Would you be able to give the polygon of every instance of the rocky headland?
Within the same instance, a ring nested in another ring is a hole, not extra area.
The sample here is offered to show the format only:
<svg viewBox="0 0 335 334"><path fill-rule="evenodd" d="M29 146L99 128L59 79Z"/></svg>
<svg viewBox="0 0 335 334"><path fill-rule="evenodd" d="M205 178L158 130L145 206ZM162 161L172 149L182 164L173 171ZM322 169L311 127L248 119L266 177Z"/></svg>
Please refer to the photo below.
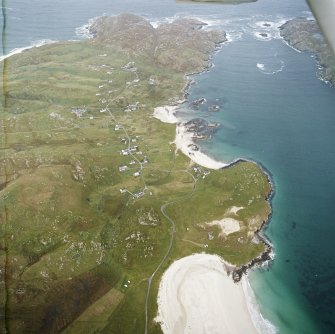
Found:
<svg viewBox="0 0 335 334"><path fill-rule="evenodd" d="M318 64L322 67L320 73L321 79L330 82L333 86L335 83L335 57L325 39L316 21L314 20L309 20L305 18L296 18L291 20L290 20L280 27L280 34L289 45L302 52L310 52L315 54Z"/></svg>
<svg viewBox="0 0 335 334"><path fill-rule="evenodd" d="M103 16L98 18L91 27L90 31L95 37L96 42L112 45L122 51L135 56L144 56L150 59L157 65L170 68L184 73L197 72L201 71L209 66L209 56L217 48L220 43L226 41L226 34L222 31L216 31L200 29L207 24L197 19L189 18L183 18L177 19L171 23L162 23L156 29L144 18L131 14L122 14L118 16Z"/></svg>

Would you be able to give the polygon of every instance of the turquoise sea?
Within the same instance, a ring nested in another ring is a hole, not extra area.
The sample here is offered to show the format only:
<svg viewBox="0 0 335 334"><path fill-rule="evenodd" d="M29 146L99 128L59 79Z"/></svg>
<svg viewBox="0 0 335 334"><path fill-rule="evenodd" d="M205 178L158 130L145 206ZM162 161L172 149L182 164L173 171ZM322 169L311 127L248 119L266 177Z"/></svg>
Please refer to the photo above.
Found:
<svg viewBox="0 0 335 334"><path fill-rule="evenodd" d="M63 40L85 38L85 27L91 18L104 14L112 15L124 12L131 12L143 15L153 22L176 16L196 16L215 26L227 31L229 40L213 58L214 66L210 71L194 77L197 82L190 90L190 99L204 97L210 102L223 104L219 113L209 113L204 110L182 110L179 116L185 119L202 117L212 121L220 122L221 126L211 141L202 143L203 150L220 160L229 161L238 158L251 159L261 164L270 174L275 187L275 194L272 201L273 215L264 233L274 247L275 259L268 267L255 270L248 276L262 315L274 325L279 333L335 333L335 261L334 257L335 213L335 89L318 78L318 69L314 58L309 54L298 53L283 42L279 35L278 27L288 19L299 16L308 17L312 16L304 0L263 0L241 5L190 4L168 0L153 1L149 0L98 0L94 1L78 0L33 1L6 0L6 11L8 16L6 53L46 40ZM260 36L262 32L267 34L266 38ZM270 23L267 27L262 26L264 22ZM268 327L264 332L272 332Z"/></svg>

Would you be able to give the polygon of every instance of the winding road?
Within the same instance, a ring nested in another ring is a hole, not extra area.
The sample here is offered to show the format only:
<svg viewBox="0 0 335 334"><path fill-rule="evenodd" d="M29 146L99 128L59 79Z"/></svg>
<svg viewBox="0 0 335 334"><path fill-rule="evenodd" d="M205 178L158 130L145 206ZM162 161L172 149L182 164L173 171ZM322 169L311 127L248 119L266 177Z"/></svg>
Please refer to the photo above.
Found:
<svg viewBox="0 0 335 334"><path fill-rule="evenodd" d="M145 310L145 329L144 333L147 334L148 328L148 306L151 287L152 281L157 272L159 271L164 262L165 262L171 251L173 243L176 230L176 225L174 221L171 217L169 217L165 210L168 206L179 202L193 196L194 192L195 192L197 180L190 172L186 170L179 171L181 172L185 172L191 175L194 182L193 188L191 193L176 200L163 204L160 209L164 217L165 217L172 227L171 237L170 240L169 245L166 252L164 256L152 274L147 280L148 281L148 285L146 297Z"/></svg>

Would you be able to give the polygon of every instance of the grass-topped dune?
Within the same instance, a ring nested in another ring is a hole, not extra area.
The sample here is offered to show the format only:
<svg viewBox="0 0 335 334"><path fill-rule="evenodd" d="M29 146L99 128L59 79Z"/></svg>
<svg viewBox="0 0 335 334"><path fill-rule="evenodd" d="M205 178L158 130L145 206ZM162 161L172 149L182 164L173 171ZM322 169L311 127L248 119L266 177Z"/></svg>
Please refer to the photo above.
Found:
<svg viewBox="0 0 335 334"><path fill-rule="evenodd" d="M0 233L1 313L5 315L2 326L13 333L142 333L145 326L145 302L148 285L147 278L161 265L153 279L148 306L148 333L160 333L160 327L152 321L157 312L157 290L161 274L175 259L197 252L215 253L237 266L247 263L262 253L265 246L255 235L270 213L268 198L271 188L266 175L255 163L241 162L222 170L210 171L194 165L172 145L175 135L175 125L162 123L151 116L154 108L180 99L185 82L185 73L198 71L207 67L209 55L222 40L225 34L198 29L201 23L191 20L181 20L155 29L144 19L130 15L98 19L93 28L97 38L79 42L62 42L33 49L6 59L3 65L5 79L1 99L1 137L2 141L0 167L1 199ZM228 219L239 222L233 233L226 233L220 224L210 222Z"/></svg>

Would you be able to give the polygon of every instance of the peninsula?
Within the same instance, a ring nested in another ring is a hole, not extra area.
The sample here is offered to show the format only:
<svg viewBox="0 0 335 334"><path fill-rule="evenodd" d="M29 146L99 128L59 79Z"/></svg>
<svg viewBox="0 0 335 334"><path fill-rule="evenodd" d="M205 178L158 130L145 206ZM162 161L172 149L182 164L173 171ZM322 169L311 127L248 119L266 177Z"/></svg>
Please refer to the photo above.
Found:
<svg viewBox="0 0 335 334"><path fill-rule="evenodd" d="M321 66L320 76L322 80L329 82L333 85L335 84L335 57L332 51L322 33L316 21L314 20L309 20L305 18L296 18L286 22L285 24L280 27L280 34L289 45L301 52L308 52L315 54L317 63Z"/></svg>
<svg viewBox="0 0 335 334"><path fill-rule="evenodd" d="M161 333L164 328L156 318L158 311L157 296L162 273L175 261L195 253L215 254L230 263L229 285L238 280L249 264L268 258L269 246L259 237L258 232L271 214L269 200L271 186L268 177L258 165L252 162L240 161L229 166L219 163L214 166L202 162L214 162L190 143L178 146L178 130L186 125L176 123L175 107L183 100L188 83L188 74L202 71L210 67L210 56L226 38L224 32L205 29L206 24L194 18L177 19L171 23L162 23L156 29L144 18L130 14L98 18L89 29L95 38L83 41L60 42L31 49L3 60L4 78L1 88L1 137L0 182L1 186L0 245L0 308L2 329L15 333ZM168 112L166 124L157 118L157 114ZM194 158L196 152L202 153L201 162Z"/></svg>

